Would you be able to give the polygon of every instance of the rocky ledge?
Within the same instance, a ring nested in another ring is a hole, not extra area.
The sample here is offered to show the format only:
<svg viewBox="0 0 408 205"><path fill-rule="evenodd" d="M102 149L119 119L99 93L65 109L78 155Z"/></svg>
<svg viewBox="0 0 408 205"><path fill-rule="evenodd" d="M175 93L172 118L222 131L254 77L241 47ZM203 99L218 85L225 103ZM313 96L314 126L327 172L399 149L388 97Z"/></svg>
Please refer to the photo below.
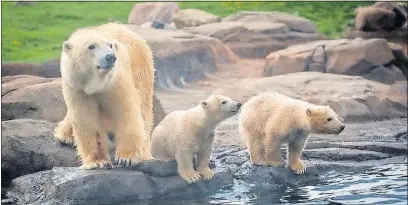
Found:
<svg viewBox="0 0 408 205"><path fill-rule="evenodd" d="M236 182L245 184L265 190L270 190L282 187L295 187L320 183L328 172L345 173L351 173L365 169L369 167L395 163L407 163L407 129L406 118L382 121L373 121L359 124L347 123L345 131L338 136L326 135L312 135L302 157L308 166L306 173L300 176L295 175L286 167L268 167L254 166L250 164L248 152L243 145L237 138L237 121L235 117L220 125L216 132L216 139L212 161L212 166L216 173L215 178L210 181L201 181L196 184L187 184L177 175L175 162L166 163L155 160L137 164L127 170L120 168L114 168L110 170L91 170L85 171L75 167L56 167L52 169L22 176L12 180L8 188L7 197L19 204L112 204L131 202L146 199L183 197L188 196L199 196L211 194L222 188L229 188ZM36 155L45 159L49 158L56 153L50 152ZM39 123L39 130L49 129L47 125ZM33 154L42 149L32 149ZM284 157L285 157L285 150L281 149ZM41 146L36 143L31 146ZM26 167L31 166L28 161ZM62 146L58 143L53 146ZM6 152L4 157L8 157Z"/></svg>

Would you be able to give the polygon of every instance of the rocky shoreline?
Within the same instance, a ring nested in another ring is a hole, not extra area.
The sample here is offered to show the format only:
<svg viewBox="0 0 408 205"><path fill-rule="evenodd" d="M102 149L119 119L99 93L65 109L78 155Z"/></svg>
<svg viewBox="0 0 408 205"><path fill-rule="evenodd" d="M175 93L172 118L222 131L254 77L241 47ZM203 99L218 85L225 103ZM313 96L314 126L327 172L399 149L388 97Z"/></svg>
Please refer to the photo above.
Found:
<svg viewBox="0 0 408 205"><path fill-rule="evenodd" d="M388 164L407 163L407 129L406 118L362 123L350 123L346 124L347 129L340 136L324 135L312 135L302 157L308 166L306 173L300 176L294 174L286 167L266 167L254 166L249 163L249 156L247 151L241 143L229 144L221 141L226 138L236 141L240 141L235 132L230 132L231 126L237 126L237 119L233 118L220 125L216 132L216 139L212 161L216 174L214 179L210 181L201 181L196 184L187 184L177 175L175 162L169 162L151 161L134 165L128 170L116 167L111 170L97 170L85 171L75 167L61 167L55 166L51 169L21 176L11 181L6 196L19 204L93 204L104 203L109 204L131 202L145 199L170 198L188 196L200 196L212 194L221 188L228 189L236 181L267 190L282 187L296 187L318 183L329 172L334 170L337 174L359 172L373 166ZM45 149L31 149L32 157L36 154L44 159L52 158L58 153L75 161L75 150L53 141L50 146L55 146L60 150L47 153L36 153ZM3 130L6 140L12 123L24 122L25 120L3 121ZM35 122L40 130L46 130L51 131L51 127L39 121ZM19 167L22 171L30 167L32 162L27 162L24 167ZM70 154L62 154L61 149ZM282 149L284 158L286 149Z"/></svg>

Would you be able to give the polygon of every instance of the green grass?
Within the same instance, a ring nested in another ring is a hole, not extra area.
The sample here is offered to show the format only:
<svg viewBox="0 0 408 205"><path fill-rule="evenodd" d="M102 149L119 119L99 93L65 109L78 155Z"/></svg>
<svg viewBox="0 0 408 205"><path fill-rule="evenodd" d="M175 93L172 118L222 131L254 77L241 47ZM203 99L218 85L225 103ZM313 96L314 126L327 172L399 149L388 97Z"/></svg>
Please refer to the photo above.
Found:
<svg viewBox="0 0 408 205"><path fill-rule="evenodd" d="M105 22L110 18L123 22L127 22L128 15L134 3L132 2L39 2L33 6L14 6L12 2L2 2L2 61L41 62L59 56L61 51L61 44L70 34L75 29L81 27L101 24ZM357 6L371 4L367 2L254 2L179 2L181 9L191 8L195 8L207 11L223 17L236 12L245 10L252 11L281 11L307 18L315 22L320 32L329 37L341 37L345 26L348 22L354 18L354 10Z"/></svg>

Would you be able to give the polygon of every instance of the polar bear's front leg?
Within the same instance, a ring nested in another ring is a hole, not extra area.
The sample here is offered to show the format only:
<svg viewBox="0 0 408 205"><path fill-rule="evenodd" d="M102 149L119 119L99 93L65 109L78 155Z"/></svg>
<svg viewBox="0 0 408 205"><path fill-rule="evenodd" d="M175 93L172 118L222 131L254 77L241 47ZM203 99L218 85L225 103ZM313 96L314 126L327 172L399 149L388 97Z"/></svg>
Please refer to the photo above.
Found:
<svg viewBox="0 0 408 205"><path fill-rule="evenodd" d="M306 170L306 166L302 160L300 158L305 146L308 139L308 137L306 136L301 136L303 137L299 137L296 141L289 142L288 147L288 162L289 166L294 173L297 174L303 174Z"/></svg>
<svg viewBox="0 0 408 205"><path fill-rule="evenodd" d="M197 170L203 177L205 180L209 180L213 178L214 174L214 172L210 169L208 165L210 161L212 150L212 146L214 138L214 133L211 133L210 135L203 144L201 149L197 155L197 159L198 163Z"/></svg>
<svg viewBox="0 0 408 205"><path fill-rule="evenodd" d="M116 155L115 160L119 165L126 167L130 166L131 164L135 164L142 161L153 159L151 152L151 145L150 138L145 129L145 125L142 117L140 108L138 107L136 103L129 103L122 101L120 105L113 111L113 118L115 126Z"/></svg>
<svg viewBox="0 0 408 205"><path fill-rule="evenodd" d="M112 167L109 156L108 149L108 137L106 132L102 127L100 119L101 119L99 106L96 100L93 96L89 96L80 91L71 91L69 92L65 92L67 96L66 99L68 111L66 115L69 115L69 124L71 124L77 150L82 162L81 168L85 169L104 168L110 168Z"/></svg>
<svg viewBox="0 0 408 205"><path fill-rule="evenodd" d="M200 173L194 170L193 161L193 152L192 152L188 150L181 150L176 153L175 158L177 162L178 172L181 178L182 178L188 183L193 183L197 182L200 178Z"/></svg>

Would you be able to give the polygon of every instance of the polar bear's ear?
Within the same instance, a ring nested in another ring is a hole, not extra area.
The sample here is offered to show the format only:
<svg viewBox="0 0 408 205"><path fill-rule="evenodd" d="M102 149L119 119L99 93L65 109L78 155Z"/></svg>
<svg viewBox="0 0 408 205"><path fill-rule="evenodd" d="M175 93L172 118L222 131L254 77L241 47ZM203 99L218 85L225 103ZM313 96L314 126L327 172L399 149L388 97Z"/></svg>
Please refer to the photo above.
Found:
<svg viewBox="0 0 408 205"><path fill-rule="evenodd" d="M200 104L203 108L207 108L207 102L205 101L201 101Z"/></svg>
<svg viewBox="0 0 408 205"><path fill-rule="evenodd" d="M66 41L62 44L62 48L67 54L72 48L71 42L70 44L68 41L67 41Z"/></svg>
<svg viewBox="0 0 408 205"><path fill-rule="evenodd" d="M307 116L310 117L312 116L312 112L311 108L307 108L306 111Z"/></svg>

